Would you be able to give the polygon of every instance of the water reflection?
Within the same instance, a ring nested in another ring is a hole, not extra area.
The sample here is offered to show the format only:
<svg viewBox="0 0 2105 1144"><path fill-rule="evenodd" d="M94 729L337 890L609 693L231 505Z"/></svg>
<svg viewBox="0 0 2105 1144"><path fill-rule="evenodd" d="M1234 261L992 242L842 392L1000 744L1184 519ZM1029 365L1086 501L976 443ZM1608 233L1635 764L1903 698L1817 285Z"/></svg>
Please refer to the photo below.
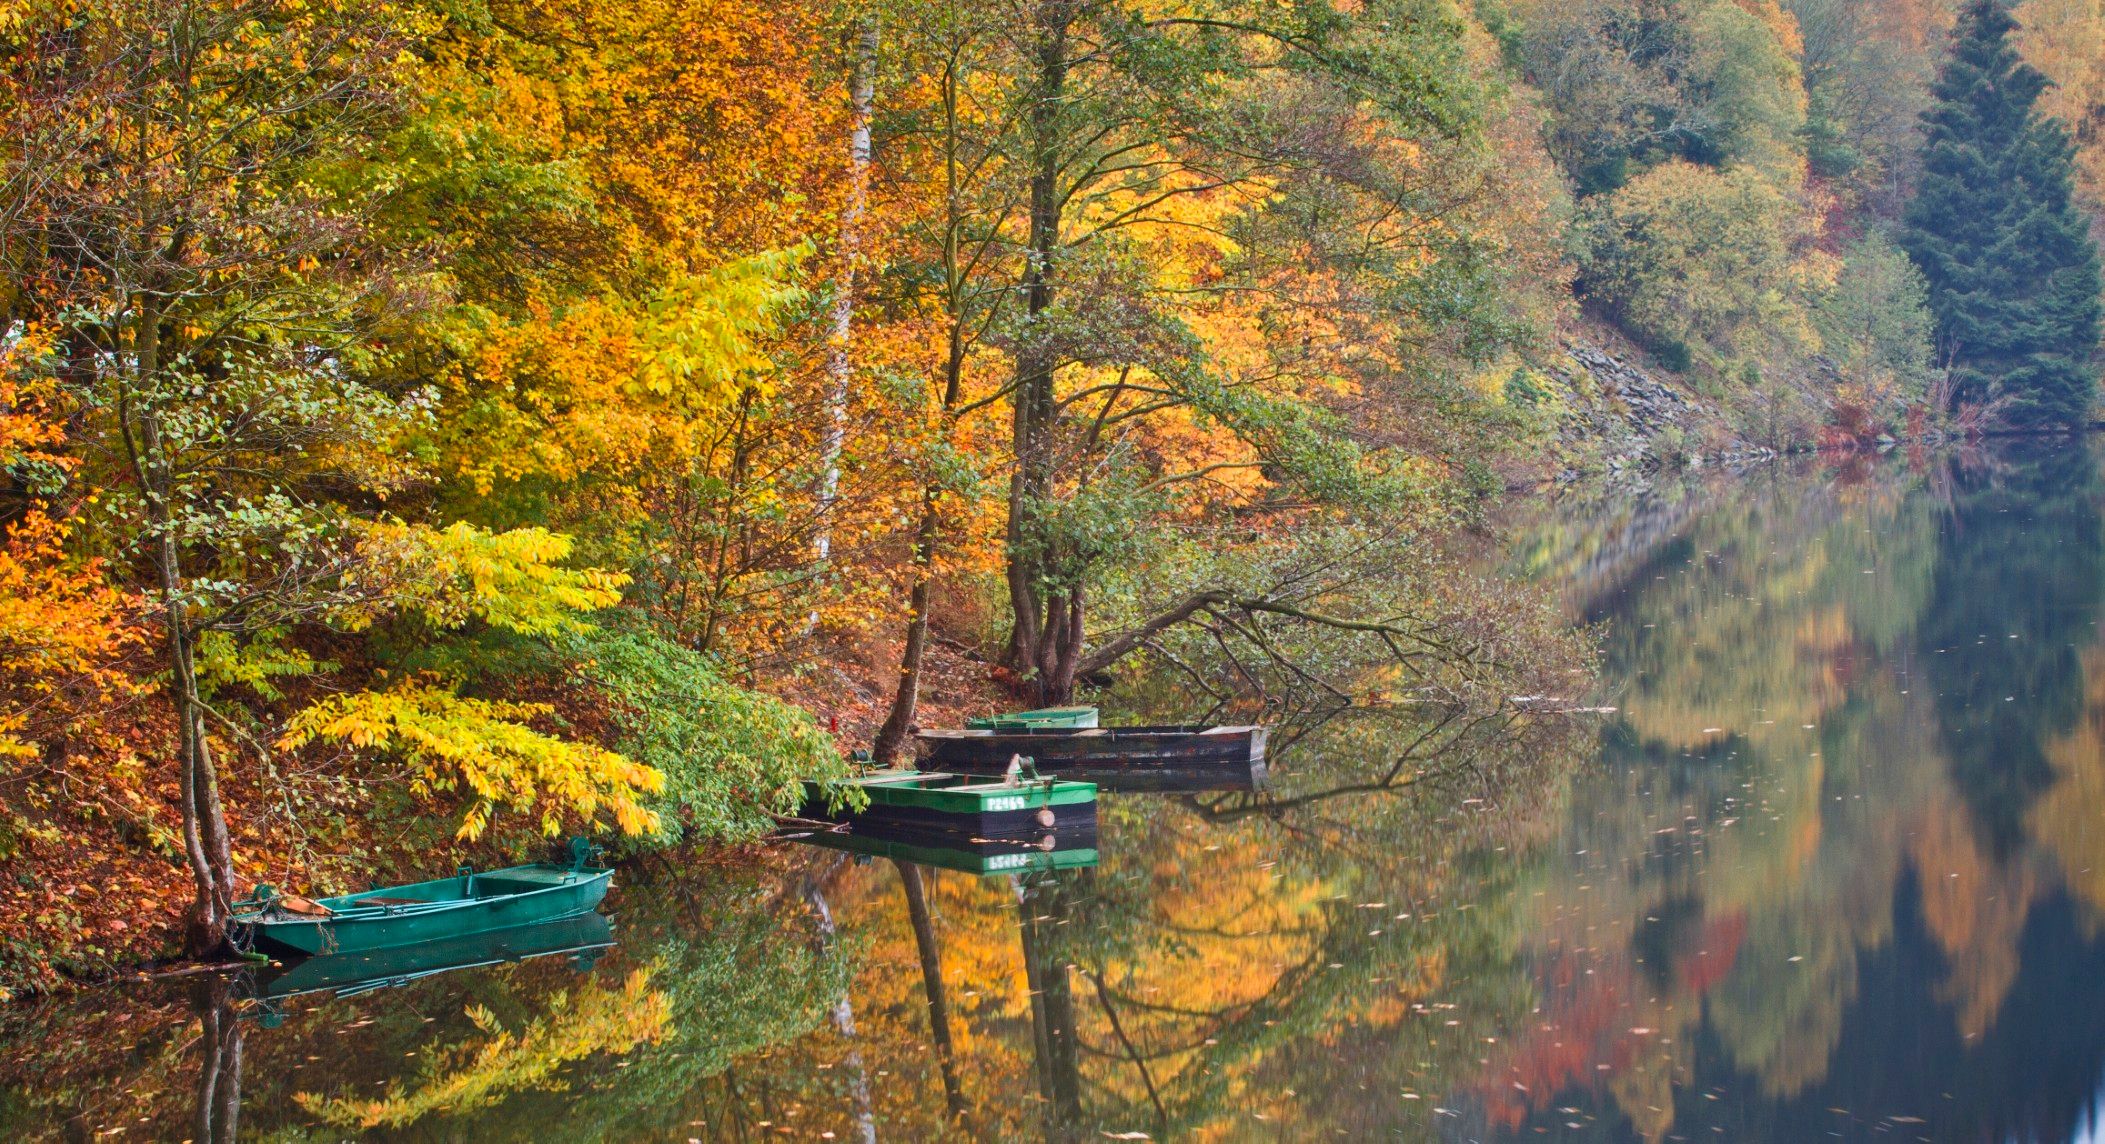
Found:
<svg viewBox="0 0 2105 1144"><path fill-rule="evenodd" d="M1483 1069L1456 1133L1484 1137L1566 1134L1600 1139L1914 1137L1943 1140L2069 1140L2092 1106L2105 1056L2100 897L2093 886L2105 687L2096 625L2105 552L2100 542L2098 461L2086 448L2025 448L1729 490L1684 490L1675 502L1715 499L1650 536L1644 558L1591 562L1615 570L1572 597L1609 626L1609 675L1625 682L1621 715L1602 737L1603 774L1580 788L1557 850L1534 870L1524 942L1541 1001L1512 1042Z"/></svg>
<svg viewBox="0 0 2105 1144"><path fill-rule="evenodd" d="M192 1005L201 1026L198 1046L199 1070L193 1105L195 1115L190 1138L202 1144L230 1144L237 1138L241 1100L243 1032L235 1004L233 983L225 976L210 975L196 979L191 988Z"/></svg>
<svg viewBox="0 0 2105 1144"><path fill-rule="evenodd" d="M585 972L549 956L418 978L395 970L386 989L286 989L280 1028L254 1021L250 996L206 981L13 1011L0 1021L0 1121L34 1136L248 1137L538 1139L559 1122L566 1139L1093 1139L1137 1133L1160 1139L2071 1141L2099 1129L2105 1023L2105 479L2090 447L2026 447L1686 478L1549 505L1522 526L1509 560L1601 633L1608 693L1552 699L1611 712L1438 722L1403 708L1335 713L1282 731L1266 788L1104 794L1097 837L982 853L910 843L776 848L757 863L669 868L626 879L613 906L622 941Z"/></svg>

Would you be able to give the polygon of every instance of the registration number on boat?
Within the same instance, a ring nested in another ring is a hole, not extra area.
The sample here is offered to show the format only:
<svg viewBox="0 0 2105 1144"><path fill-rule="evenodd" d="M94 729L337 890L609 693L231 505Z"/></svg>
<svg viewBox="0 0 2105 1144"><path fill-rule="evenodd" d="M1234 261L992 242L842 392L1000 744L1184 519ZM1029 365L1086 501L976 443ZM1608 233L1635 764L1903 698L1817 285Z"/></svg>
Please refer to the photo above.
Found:
<svg viewBox="0 0 2105 1144"><path fill-rule="evenodd" d="M1020 796L998 796L987 799L984 805L987 812L1002 812L1028 809L1028 798Z"/></svg>

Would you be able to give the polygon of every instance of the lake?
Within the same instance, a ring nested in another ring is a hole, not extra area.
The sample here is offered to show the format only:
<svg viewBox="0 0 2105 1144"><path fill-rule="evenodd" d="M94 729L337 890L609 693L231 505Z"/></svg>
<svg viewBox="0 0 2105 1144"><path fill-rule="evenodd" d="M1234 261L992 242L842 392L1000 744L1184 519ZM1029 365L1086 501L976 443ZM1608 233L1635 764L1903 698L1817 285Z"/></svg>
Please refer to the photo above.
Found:
<svg viewBox="0 0 2105 1144"><path fill-rule="evenodd" d="M607 928L590 922L332 976L309 969L106 989L0 1013L0 1119L13 1137L75 1139L747 1140L1100 1139L2056 1142L2105 1138L2105 471L2094 446L2022 443L1988 449L1810 462L1569 491L1515 508L1498 567L1545 590L1601 640L1603 679L1570 695L1529 697L1526 725L1442 725L1395 706L1305 718L1275 736L1270 789L1104 794L1095 844L1028 873L981 872L940 853L906 864L784 842L758 856L682 870L660 861L619 876Z"/></svg>

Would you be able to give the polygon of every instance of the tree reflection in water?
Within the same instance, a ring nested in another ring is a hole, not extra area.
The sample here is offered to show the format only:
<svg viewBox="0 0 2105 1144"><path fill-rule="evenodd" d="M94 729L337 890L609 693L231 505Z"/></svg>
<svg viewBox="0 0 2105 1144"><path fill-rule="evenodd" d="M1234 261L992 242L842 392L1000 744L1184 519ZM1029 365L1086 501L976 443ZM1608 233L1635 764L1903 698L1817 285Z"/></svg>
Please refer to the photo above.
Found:
<svg viewBox="0 0 2105 1144"><path fill-rule="evenodd" d="M200 1025L197 1053L199 1064L194 1103L195 1113L191 1139L200 1144L230 1144L237 1139L241 1104L243 1025L236 1006L232 978L215 974L193 978L190 999Z"/></svg>

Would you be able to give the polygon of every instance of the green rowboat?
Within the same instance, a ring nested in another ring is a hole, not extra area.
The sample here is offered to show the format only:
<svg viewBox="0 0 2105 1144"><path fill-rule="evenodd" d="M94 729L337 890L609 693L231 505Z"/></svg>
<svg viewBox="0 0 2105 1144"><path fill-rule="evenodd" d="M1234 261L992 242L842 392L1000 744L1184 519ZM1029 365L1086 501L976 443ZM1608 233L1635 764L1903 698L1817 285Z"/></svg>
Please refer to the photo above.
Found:
<svg viewBox="0 0 2105 1144"><path fill-rule="evenodd" d="M353 953L410 946L491 931L558 920L592 912L608 891L612 870L588 865L596 848L576 838L571 864L538 863L479 873L464 867L451 877L304 902L281 895L270 885L259 886L254 898L239 904L231 921L235 939L262 951L295 956Z"/></svg>
<svg viewBox="0 0 2105 1144"><path fill-rule="evenodd" d="M968 729L1002 732L1020 732L1036 730L1074 730L1098 727L1098 709L1090 706L1076 706L1040 709L968 719L966 725Z"/></svg>
<svg viewBox="0 0 2105 1144"><path fill-rule="evenodd" d="M1095 827L1097 787L1090 783L1038 778L1006 780L896 769L840 781L839 786L861 790L869 805L857 815L839 808L841 791L826 783L806 780L804 817L828 821L845 821L979 838L1035 837L1049 831Z"/></svg>

